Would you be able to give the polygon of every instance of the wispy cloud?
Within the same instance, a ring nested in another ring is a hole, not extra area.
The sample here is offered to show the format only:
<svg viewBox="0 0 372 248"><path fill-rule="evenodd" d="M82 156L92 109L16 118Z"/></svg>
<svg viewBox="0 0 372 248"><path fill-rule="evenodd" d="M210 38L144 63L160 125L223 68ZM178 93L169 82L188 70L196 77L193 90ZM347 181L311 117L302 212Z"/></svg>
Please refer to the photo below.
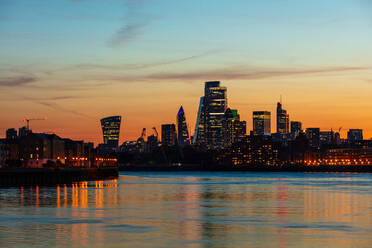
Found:
<svg viewBox="0 0 372 248"><path fill-rule="evenodd" d="M7 87L18 87L26 85L34 82L37 81L37 78L32 76L16 76L18 77L14 77L0 78L0 86Z"/></svg>
<svg viewBox="0 0 372 248"><path fill-rule="evenodd" d="M149 0L126 0L125 3L126 17L125 15L124 23L114 35L110 38L108 42L108 46L112 47L116 47L135 40L141 34L143 30L150 22L150 18L142 13L141 11L145 2L149 2Z"/></svg>
<svg viewBox="0 0 372 248"><path fill-rule="evenodd" d="M159 73L142 76L117 76L105 78L108 80L126 82L153 81L185 81L183 82L192 81L219 80L256 80L269 78L290 77L300 75L309 75L318 74L337 73L366 70L372 70L372 67L342 67L296 68L279 68L281 69L273 68L241 67L236 67L234 68L228 68L215 70L179 73L168 73L170 72Z"/></svg>
<svg viewBox="0 0 372 248"><path fill-rule="evenodd" d="M93 119L94 118L90 116L72 109L68 109L59 105L54 101L60 100L64 100L77 98L74 96L62 96L43 98L36 98L23 96L22 99L28 101L47 107L58 111L61 112L63 112L73 114L77 116Z"/></svg>
<svg viewBox="0 0 372 248"><path fill-rule="evenodd" d="M144 69L161 66L175 64L184 62L204 57L216 52L218 51L208 51L208 52L181 58L171 60L157 61L151 63L137 64L131 64L115 65L93 64L91 63L79 64L69 68L69 69L94 70L100 69L105 70L118 70L122 71L129 70L137 70Z"/></svg>

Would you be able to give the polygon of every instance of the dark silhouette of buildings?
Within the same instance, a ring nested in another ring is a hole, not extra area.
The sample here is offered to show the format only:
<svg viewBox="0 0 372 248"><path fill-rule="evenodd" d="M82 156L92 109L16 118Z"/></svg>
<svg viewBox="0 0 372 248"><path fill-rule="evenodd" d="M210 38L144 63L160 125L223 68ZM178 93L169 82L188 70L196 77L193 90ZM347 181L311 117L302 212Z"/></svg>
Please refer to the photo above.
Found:
<svg viewBox="0 0 372 248"><path fill-rule="evenodd" d="M291 128L290 132L291 132L292 139L294 139L301 133L302 133L303 129L302 131L302 123L298 121L291 121L290 124Z"/></svg>
<svg viewBox="0 0 372 248"><path fill-rule="evenodd" d="M358 141L362 141L363 139L363 130L361 129L349 129L348 133L347 134L347 138L349 143L354 143Z"/></svg>
<svg viewBox="0 0 372 248"><path fill-rule="evenodd" d="M32 130L31 130L24 126L24 127L19 128L18 135L20 137L28 135L30 133L32 133Z"/></svg>
<svg viewBox="0 0 372 248"><path fill-rule="evenodd" d="M10 141L14 141L18 138L17 131L16 129L12 128L8 129L6 131L6 140Z"/></svg>
<svg viewBox="0 0 372 248"><path fill-rule="evenodd" d="M162 145L168 147L175 146L177 142L176 129L175 124L163 124L161 129Z"/></svg>
<svg viewBox="0 0 372 248"><path fill-rule="evenodd" d="M270 135L271 133L271 113L268 111L254 111L253 114L253 134L256 135Z"/></svg>
<svg viewBox="0 0 372 248"><path fill-rule="evenodd" d="M309 146L313 148L318 148L320 145L320 129L318 128L307 128L306 131L306 136L309 141Z"/></svg>

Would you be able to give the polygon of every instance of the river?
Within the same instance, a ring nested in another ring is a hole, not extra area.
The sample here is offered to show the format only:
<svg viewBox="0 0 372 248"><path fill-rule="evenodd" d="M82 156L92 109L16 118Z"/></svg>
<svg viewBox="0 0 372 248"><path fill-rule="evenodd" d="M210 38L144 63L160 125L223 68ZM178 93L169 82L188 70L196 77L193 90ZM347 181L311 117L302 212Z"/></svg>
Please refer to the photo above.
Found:
<svg viewBox="0 0 372 248"><path fill-rule="evenodd" d="M121 172L117 180L78 183L71 186L41 187L0 188L0 247L189 247L365 247L372 247L372 174L354 173L279 173L257 172Z"/></svg>

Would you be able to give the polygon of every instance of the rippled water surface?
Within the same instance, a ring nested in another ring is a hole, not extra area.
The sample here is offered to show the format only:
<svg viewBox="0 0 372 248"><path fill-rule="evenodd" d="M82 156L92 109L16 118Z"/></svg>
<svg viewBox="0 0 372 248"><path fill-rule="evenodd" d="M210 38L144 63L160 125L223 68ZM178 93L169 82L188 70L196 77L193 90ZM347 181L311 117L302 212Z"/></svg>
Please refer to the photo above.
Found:
<svg viewBox="0 0 372 248"><path fill-rule="evenodd" d="M173 173L126 173L120 173L118 180L90 182L85 182L70 186L0 189L0 247L240 247L372 247L372 174L318 173L211 173L207 172Z"/></svg>

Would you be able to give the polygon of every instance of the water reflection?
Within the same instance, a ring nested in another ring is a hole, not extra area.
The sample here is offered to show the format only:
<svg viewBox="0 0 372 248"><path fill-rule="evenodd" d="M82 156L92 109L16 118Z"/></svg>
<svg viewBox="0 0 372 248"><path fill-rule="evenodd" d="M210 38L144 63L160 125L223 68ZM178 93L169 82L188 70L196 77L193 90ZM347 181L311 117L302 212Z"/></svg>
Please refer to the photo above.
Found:
<svg viewBox="0 0 372 248"><path fill-rule="evenodd" d="M41 247L59 246L64 247L78 246L101 247L178 247L243 247L247 246L270 247L312 247L316 246L339 247L371 247L372 199L371 175L365 174L319 174L309 175L305 174L257 173L248 174L228 173L217 174L209 173L187 173L183 174L169 173L146 174L131 173L121 175L118 180L75 183L71 185L60 185L54 188L30 187L15 189L0 189L0 247L7 246L27 247L30 242Z"/></svg>

